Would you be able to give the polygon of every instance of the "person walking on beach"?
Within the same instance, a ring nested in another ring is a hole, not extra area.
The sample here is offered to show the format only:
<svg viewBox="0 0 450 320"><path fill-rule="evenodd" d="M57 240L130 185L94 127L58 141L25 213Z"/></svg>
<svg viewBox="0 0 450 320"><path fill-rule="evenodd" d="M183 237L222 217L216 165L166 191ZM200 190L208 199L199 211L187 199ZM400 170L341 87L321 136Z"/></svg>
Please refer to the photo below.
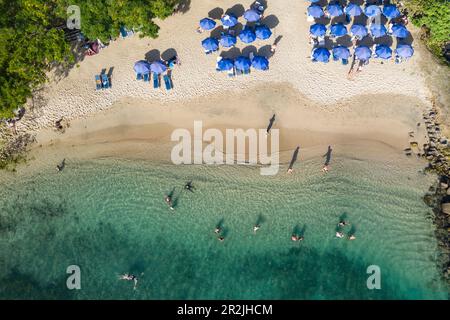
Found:
<svg viewBox="0 0 450 320"><path fill-rule="evenodd" d="M266 130L266 135L268 135L269 134L275 120L275 114L273 114L272 118L269 120L269 124Z"/></svg>

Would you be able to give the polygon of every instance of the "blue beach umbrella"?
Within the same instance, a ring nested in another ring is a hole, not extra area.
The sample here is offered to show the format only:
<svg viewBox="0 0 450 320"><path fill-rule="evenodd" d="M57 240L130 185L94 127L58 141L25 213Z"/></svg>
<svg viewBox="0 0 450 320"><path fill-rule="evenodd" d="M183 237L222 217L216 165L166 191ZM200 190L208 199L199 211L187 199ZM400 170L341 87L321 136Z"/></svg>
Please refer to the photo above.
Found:
<svg viewBox="0 0 450 320"><path fill-rule="evenodd" d="M324 36L326 33L327 29L325 25L316 23L310 26L310 34L314 36L319 37Z"/></svg>
<svg viewBox="0 0 450 320"><path fill-rule="evenodd" d="M348 48L344 46L337 46L332 49L333 56L337 59L348 59L350 56L350 52Z"/></svg>
<svg viewBox="0 0 450 320"><path fill-rule="evenodd" d="M355 49L355 55L359 60L363 60L363 61L367 60L371 57L372 53L370 49L366 46L360 46Z"/></svg>
<svg viewBox="0 0 450 320"><path fill-rule="evenodd" d="M244 28L239 35L240 40L245 43L251 43L255 41L256 39L256 35L251 28Z"/></svg>
<svg viewBox="0 0 450 320"><path fill-rule="evenodd" d="M364 25L358 24L353 24L350 30L353 36L358 36L356 37L362 38L367 35L368 32L366 27Z"/></svg>
<svg viewBox="0 0 450 320"><path fill-rule="evenodd" d="M208 38L207 38L202 41L202 45L205 50L211 51L215 51L219 48L219 44L217 40L217 39L210 37Z"/></svg>
<svg viewBox="0 0 450 320"><path fill-rule="evenodd" d="M222 36L220 40L220 45L222 45L224 47L231 47L235 45L237 41L236 37L232 35L228 34L226 34Z"/></svg>
<svg viewBox="0 0 450 320"><path fill-rule="evenodd" d="M375 53L378 58L385 59L390 59L392 56L392 51L388 46L384 45L377 45L375 51Z"/></svg>
<svg viewBox="0 0 450 320"><path fill-rule="evenodd" d="M256 37L262 40L265 40L271 37L272 33L270 29L265 25L260 25L256 27L255 30Z"/></svg>
<svg viewBox="0 0 450 320"><path fill-rule="evenodd" d="M232 69L234 65L234 61L230 59L228 59L222 58L218 63L218 69L221 71L227 71Z"/></svg>
<svg viewBox="0 0 450 320"><path fill-rule="evenodd" d="M151 62L150 68L153 73L161 74L167 70L167 66L163 63L160 61L156 61L152 63Z"/></svg>
<svg viewBox="0 0 450 320"><path fill-rule="evenodd" d="M401 14L398 8L394 5L390 4L391 5L386 5L384 6L382 11L385 16L389 19L393 19L399 17Z"/></svg>
<svg viewBox="0 0 450 320"><path fill-rule="evenodd" d="M259 13L256 10L250 9L246 11L245 10L244 17L248 22L255 22L259 21L261 17Z"/></svg>
<svg viewBox="0 0 450 320"><path fill-rule="evenodd" d="M397 55L403 58L408 58L412 57L414 53L414 48L413 50L412 46L405 44L399 44L395 50L395 51Z"/></svg>
<svg viewBox="0 0 450 320"><path fill-rule="evenodd" d="M326 48L320 47L322 48L318 48L314 49L313 54L313 60L326 63L329 61L330 53Z"/></svg>
<svg viewBox="0 0 450 320"><path fill-rule="evenodd" d="M332 36L337 37L343 36L347 34L347 28L341 23L337 23L339 24L333 24L330 28L330 32Z"/></svg>
<svg viewBox="0 0 450 320"><path fill-rule="evenodd" d="M269 68L269 63L268 59L262 56L255 56L252 61L252 67L259 70L268 70Z"/></svg>
<svg viewBox="0 0 450 320"><path fill-rule="evenodd" d="M227 27L234 27L238 22L237 18L233 15L232 14L228 14L221 18L221 20L222 24Z"/></svg>
<svg viewBox="0 0 450 320"><path fill-rule="evenodd" d="M141 74L146 74L150 73L150 65L148 62L144 60L140 60L135 63L134 68L135 72Z"/></svg>
<svg viewBox="0 0 450 320"><path fill-rule="evenodd" d="M204 30L212 30L216 26L216 22L213 20L209 18L205 18L201 20L200 21L200 27Z"/></svg>
<svg viewBox="0 0 450 320"><path fill-rule="evenodd" d="M234 64L237 70L246 71L250 69L251 64L252 64L249 58L243 56L239 56L235 61Z"/></svg>
<svg viewBox="0 0 450 320"><path fill-rule="evenodd" d="M327 7L327 12L328 12L330 16L336 17L341 15L343 14L343 10L341 6L338 4L329 4Z"/></svg>
<svg viewBox="0 0 450 320"><path fill-rule="evenodd" d="M384 25L378 24L372 24L370 28L370 31L372 35L374 38L378 38L383 36L386 35L387 31L386 27Z"/></svg>
<svg viewBox="0 0 450 320"><path fill-rule="evenodd" d="M374 17L379 15L381 13L381 9L376 5L370 5L366 7L364 13L365 11L366 16L370 17Z"/></svg>
<svg viewBox="0 0 450 320"><path fill-rule="evenodd" d="M307 11L309 16L311 16L315 18L319 18L323 16L324 14L323 10L320 6L316 5L312 5L308 7Z"/></svg>
<svg viewBox="0 0 450 320"><path fill-rule="evenodd" d="M406 38L408 35L408 31L405 26L404 26L400 24L394 24L392 27L392 33L395 37L400 38Z"/></svg>
<svg viewBox="0 0 450 320"><path fill-rule="evenodd" d="M360 6L356 4L352 3L349 3L345 8L345 13L349 15L350 16L357 16L361 15L363 11L362 10Z"/></svg>

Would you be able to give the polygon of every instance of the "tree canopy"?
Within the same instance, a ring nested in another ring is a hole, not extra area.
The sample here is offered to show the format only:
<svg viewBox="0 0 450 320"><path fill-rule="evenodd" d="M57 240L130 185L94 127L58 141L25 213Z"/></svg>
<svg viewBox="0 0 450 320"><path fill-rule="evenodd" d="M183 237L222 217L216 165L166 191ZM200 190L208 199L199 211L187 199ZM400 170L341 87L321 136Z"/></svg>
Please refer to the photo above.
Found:
<svg viewBox="0 0 450 320"><path fill-rule="evenodd" d="M74 4L69 0L0 0L0 119L12 117L12 111L23 105L32 94L33 90L40 86L47 80L46 73L55 64L71 64L74 60L70 45L65 39L64 31L56 28L67 20L67 6ZM175 7L181 0L79 0L75 3L80 7L81 17L81 30L87 38L94 39L98 38L104 42L117 37L121 26L139 30L142 36L156 37L159 29L152 19L157 18L163 19L172 14Z"/></svg>
<svg viewBox="0 0 450 320"><path fill-rule="evenodd" d="M444 57L444 47L450 40L450 2L447 0L407 0L405 3L408 9L409 15L411 17L412 23L426 30L425 37L425 42L429 49L436 55L440 57Z"/></svg>

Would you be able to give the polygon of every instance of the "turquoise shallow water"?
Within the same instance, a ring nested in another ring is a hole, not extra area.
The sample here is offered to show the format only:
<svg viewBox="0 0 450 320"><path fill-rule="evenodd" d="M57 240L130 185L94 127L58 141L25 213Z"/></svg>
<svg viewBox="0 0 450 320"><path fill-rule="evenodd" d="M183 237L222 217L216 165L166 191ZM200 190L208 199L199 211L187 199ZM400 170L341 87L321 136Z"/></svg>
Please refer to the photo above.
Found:
<svg viewBox="0 0 450 320"><path fill-rule="evenodd" d="M417 165L401 167L389 162L379 163L348 159L335 159L332 170L327 176L320 173L320 162L306 161L299 163L293 176L284 174L285 167L276 177L260 177L258 168L241 166L176 166L152 162L105 159L96 161L70 162L62 173L56 173L53 166L12 179L3 179L0 195L0 298L92 299L296 299L446 299L448 295L440 279L437 267L438 252L429 210L420 200L431 180L418 172ZM81 290L66 290L66 266L75 264L81 267ZM345 213L355 232L357 240L337 239L335 233L338 220ZM381 290L368 290L366 284L368 265L378 265L381 269ZM176 211L169 211L162 198L175 186ZM139 275L138 289L134 291L131 282L118 280L118 275L128 272ZM217 241L213 229L222 220L226 240L222 243ZM290 236L294 228L304 233L305 240L301 243L292 243ZM195 193L183 192L182 185L192 179L197 189ZM252 226L262 217L261 229L256 235L252 233Z"/></svg>

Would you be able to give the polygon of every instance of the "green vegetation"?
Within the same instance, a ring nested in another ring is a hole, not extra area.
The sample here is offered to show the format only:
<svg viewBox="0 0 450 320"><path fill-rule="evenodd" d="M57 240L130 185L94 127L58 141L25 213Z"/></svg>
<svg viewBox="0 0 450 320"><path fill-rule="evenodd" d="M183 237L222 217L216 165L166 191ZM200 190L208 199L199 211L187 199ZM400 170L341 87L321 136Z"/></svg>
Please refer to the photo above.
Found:
<svg viewBox="0 0 450 320"><path fill-rule="evenodd" d="M67 6L75 3L68 0L0 0L0 119L13 117L12 111L23 105L35 89L42 85L47 80L46 73L56 64L69 65L74 62L74 56L69 45L64 38L64 31L55 28L65 23L67 16ZM143 36L157 37L159 27L153 22L153 18L165 18L172 13L179 0L80 0L75 2L81 8L81 30L90 39L100 38L104 43L118 36L120 26L138 29Z"/></svg>
<svg viewBox="0 0 450 320"><path fill-rule="evenodd" d="M447 0L407 0L405 4L408 9L409 16L413 24L419 27L421 27L424 32L424 40L428 48L438 57L443 58L444 56L444 45L450 41L450 2Z"/></svg>
<svg viewBox="0 0 450 320"><path fill-rule="evenodd" d="M60 63L70 59L70 52L68 44L64 40L64 35L62 31L51 28L53 15L50 2L38 0L0 0L0 118L11 117L13 110L25 103L27 98L31 96L32 91L46 80L45 72L52 63Z"/></svg>
<svg viewBox="0 0 450 320"><path fill-rule="evenodd" d="M98 38L103 42L107 42L112 38L116 38L119 33L119 28L123 26L129 29L133 28L140 31L142 36L156 37L158 32L159 28L153 21L154 17L164 19L173 13L175 6L181 1L177 0L79 0L75 4L80 7L81 17L81 29L84 35L92 39ZM61 0L58 7L60 16L64 16L67 7L74 2L70 0Z"/></svg>

